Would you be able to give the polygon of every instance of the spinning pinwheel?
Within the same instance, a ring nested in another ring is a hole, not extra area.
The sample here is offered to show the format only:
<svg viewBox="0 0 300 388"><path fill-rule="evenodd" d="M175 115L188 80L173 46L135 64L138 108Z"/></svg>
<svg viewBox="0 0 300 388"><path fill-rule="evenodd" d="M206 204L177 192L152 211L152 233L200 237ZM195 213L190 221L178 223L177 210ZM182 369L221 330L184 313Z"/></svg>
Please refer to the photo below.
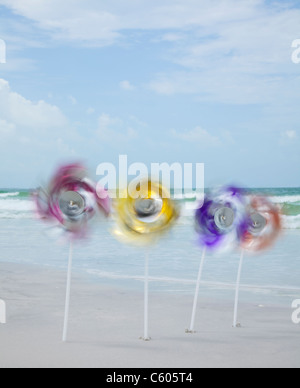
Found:
<svg viewBox="0 0 300 388"><path fill-rule="evenodd" d="M205 197L203 205L196 211L195 218L195 225L199 243L203 248L203 253L200 263L194 300L190 327L185 331L188 333L194 333L194 329L197 305L201 279L207 250L214 251L228 250L236 247L247 228L247 219L245 209L245 200L243 190L235 187L225 187L209 194Z"/></svg>
<svg viewBox="0 0 300 388"><path fill-rule="evenodd" d="M110 205L109 198L103 195L98 196L96 192L96 186L87 176L86 168L80 164L71 164L59 168L46 189L39 189L35 195L35 201L38 214L44 220L52 223L56 228L58 227L70 241L70 247L68 269L66 299L63 338L64 343L67 339L67 334L70 298L73 245L73 241L77 239L81 239L87 236L88 230L88 223L98 210L102 211L107 216L110 211ZM97 189L99 195L99 186Z"/></svg>
<svg viewBox="0 0 300 388"><path fill-rule="evenodd" d="M116 238L123 242L138 245L146 245L151 246L160 238L162 234L168 231L173 225L179 214L177 209L170 197L169 193L161 184L147 180L138 183L136 187L138 194L138 198L133 198L128 189L126 195L122 195L123 199L118 199L115 208L116 227L113 232ZM143 339L148 342L150 339L148 331L148 311L149 289L149 250L146 254L145 265L144 300L144 335Z"/></svg>
<svg viewBox="0 0 300 388"><path fill-rule="evenodd" d="M234 312L233 327L235 328L240 326L237 321L240 284L243 263L245 251L252 252L257 252L269 248L276 240L279 237L282 226L282 222L280 213L276 206L266 198L261 196L254 196L250 198L250 202L247 209L248 217L247 227L241 239L241 246L242 250L237 279Z"/></svg>

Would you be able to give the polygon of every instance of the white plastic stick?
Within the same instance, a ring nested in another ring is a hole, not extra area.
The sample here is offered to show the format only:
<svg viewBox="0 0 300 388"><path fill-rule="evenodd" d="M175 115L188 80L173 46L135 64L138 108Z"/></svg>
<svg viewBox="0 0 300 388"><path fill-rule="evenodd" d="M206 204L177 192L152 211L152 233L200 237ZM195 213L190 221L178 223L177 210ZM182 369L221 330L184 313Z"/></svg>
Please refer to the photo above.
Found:
<svg viewBox="0 0 300 388"><path fill-rule="evenodd" d="M152 338L149 337L149 326L148 315L149 295L149 250L146 254L145 259L145 270L144 289L144 335L143 339L144 341L148 341Z"/></svg>
<svg viewBox="0 0 300 388"><path fill-rule="evenodd" d="M0 299L0 324L6 324L6 305L4 301Z"/></svg>
<svg viewBox="0 0 300 388"><path fill-rule="evenodd" d="M206 248L204 248L202 256L200 263L199 271L197 281L196 289L194 298L192 315L191 320L190 328L185 332L189 333L194 333L195 320L197 307L199 293L201 280L202 278L203 269L205 261L206 253Z"/></svg>
<svg viewBox="0 0 300 388"><path fill-rule="evenodd" d="M66 294L65 310L64 321L63 338L63 342L66 342L67 340L68 323L69 315L70 298L71 288L72 265L73 251L73 244L71 241L70 244L69 258L68 267L67 281Z"/></svg>
<svg viewBox="0 0 300 388"><path fill-rule="evenodd" d="M243 265L244 255L244 250L242 250L240 260L238 273L236 287L235 299L234 312L233 327L236 328L238 327L238 322L237 322L239 298L240 285L242 269Z"/></svg>

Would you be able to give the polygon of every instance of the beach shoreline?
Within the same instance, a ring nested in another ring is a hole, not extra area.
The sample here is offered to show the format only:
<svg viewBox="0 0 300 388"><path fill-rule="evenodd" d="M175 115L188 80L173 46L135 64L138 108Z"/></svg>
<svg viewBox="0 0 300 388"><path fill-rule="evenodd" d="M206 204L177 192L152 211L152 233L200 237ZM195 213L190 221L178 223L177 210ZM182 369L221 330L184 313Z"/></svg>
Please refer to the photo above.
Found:
<svg viewBox="0 0 300 388"><path fill-rule="evenodd" d="M192 303L191 295L176 295L160 293L151 293L149 304L149 328L152 341L146 342L139 339L143 332L143 293L112 285L90 282L88 275L73 274L68 339L67 343L61 342L65 295L66 272L44 267L2 262L0 274L0 298L7 303L7 324L0 326L0 368L90 368L163 368L268 367L275 368L284 367L295 368L299 367L300 351L299 343L300 335L299 325L294 325L291 319L292 311L290 307L260 306L252 303L241 303L239 312L242 328L232 329L232 304L227 301L200 297L196 321L196 334L186 334L185 330L189 325Z"/></svg>

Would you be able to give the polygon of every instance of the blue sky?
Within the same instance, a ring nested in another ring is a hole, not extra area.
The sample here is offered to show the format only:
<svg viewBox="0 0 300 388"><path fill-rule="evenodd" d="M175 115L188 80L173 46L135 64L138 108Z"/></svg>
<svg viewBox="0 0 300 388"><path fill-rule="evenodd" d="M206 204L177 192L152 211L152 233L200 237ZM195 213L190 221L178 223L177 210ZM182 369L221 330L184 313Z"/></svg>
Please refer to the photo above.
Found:
<svg viewBox="0 0 300 388"><path fill-rule="evenodd" d="M232 0L112 0L107 2L100 0L0 0L0 38L7 43L7 63L0 65L0 187L33 187L48 177L55 166L65 160L85 160L94 175L99 162L118 162L118 154L127 154L129 162L206 163L206 186L235 182L251 187L299 186L300 146L299 112L300 90L300 64L292 63L292 42L300 37L300 9L294 1Z"/></svg>

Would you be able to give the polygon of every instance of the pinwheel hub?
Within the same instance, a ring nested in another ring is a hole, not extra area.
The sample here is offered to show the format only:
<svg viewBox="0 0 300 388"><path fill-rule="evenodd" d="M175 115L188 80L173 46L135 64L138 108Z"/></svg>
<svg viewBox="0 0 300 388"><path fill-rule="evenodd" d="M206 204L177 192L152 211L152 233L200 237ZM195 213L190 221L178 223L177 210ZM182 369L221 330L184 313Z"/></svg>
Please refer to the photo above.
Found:
<svg viewBox="0 0 300 388"><path fill-rule="evenodd" d="M147 198L143 199L139 199L135 201L135 205L134 206L137 216L145 222L149 221L149 222L154 218L152 217L157 217L161 213L163 206L163 202L161 198Z"/></svg>
<svg viewBox="0 0 300 388"><path fill-rule="evenodd" d="M232 226L234 222L235 216L234 210L232 208L228 207L220 207L215 213L214 220L217 227L221 230L226 230Z"/></svg>
<svg viewBox="0 0 300 388"><path fill-rule="evenodd" d="M256 235L260 234L265 228L267 224L267 221L265 217L264 217L259 213L254 213L250 215L250 222L249 231L251 234Z"/></svg>
<svg viewBox="0 0 300 388"><path fill-rule="evenodd" d="M79 194L78 192L72 191L67 191L62 193L59 199L59 206L63 214L67 217L71 219L72 219L76 218L84 213L85 209L85 201L84 197Z"/></svg>

